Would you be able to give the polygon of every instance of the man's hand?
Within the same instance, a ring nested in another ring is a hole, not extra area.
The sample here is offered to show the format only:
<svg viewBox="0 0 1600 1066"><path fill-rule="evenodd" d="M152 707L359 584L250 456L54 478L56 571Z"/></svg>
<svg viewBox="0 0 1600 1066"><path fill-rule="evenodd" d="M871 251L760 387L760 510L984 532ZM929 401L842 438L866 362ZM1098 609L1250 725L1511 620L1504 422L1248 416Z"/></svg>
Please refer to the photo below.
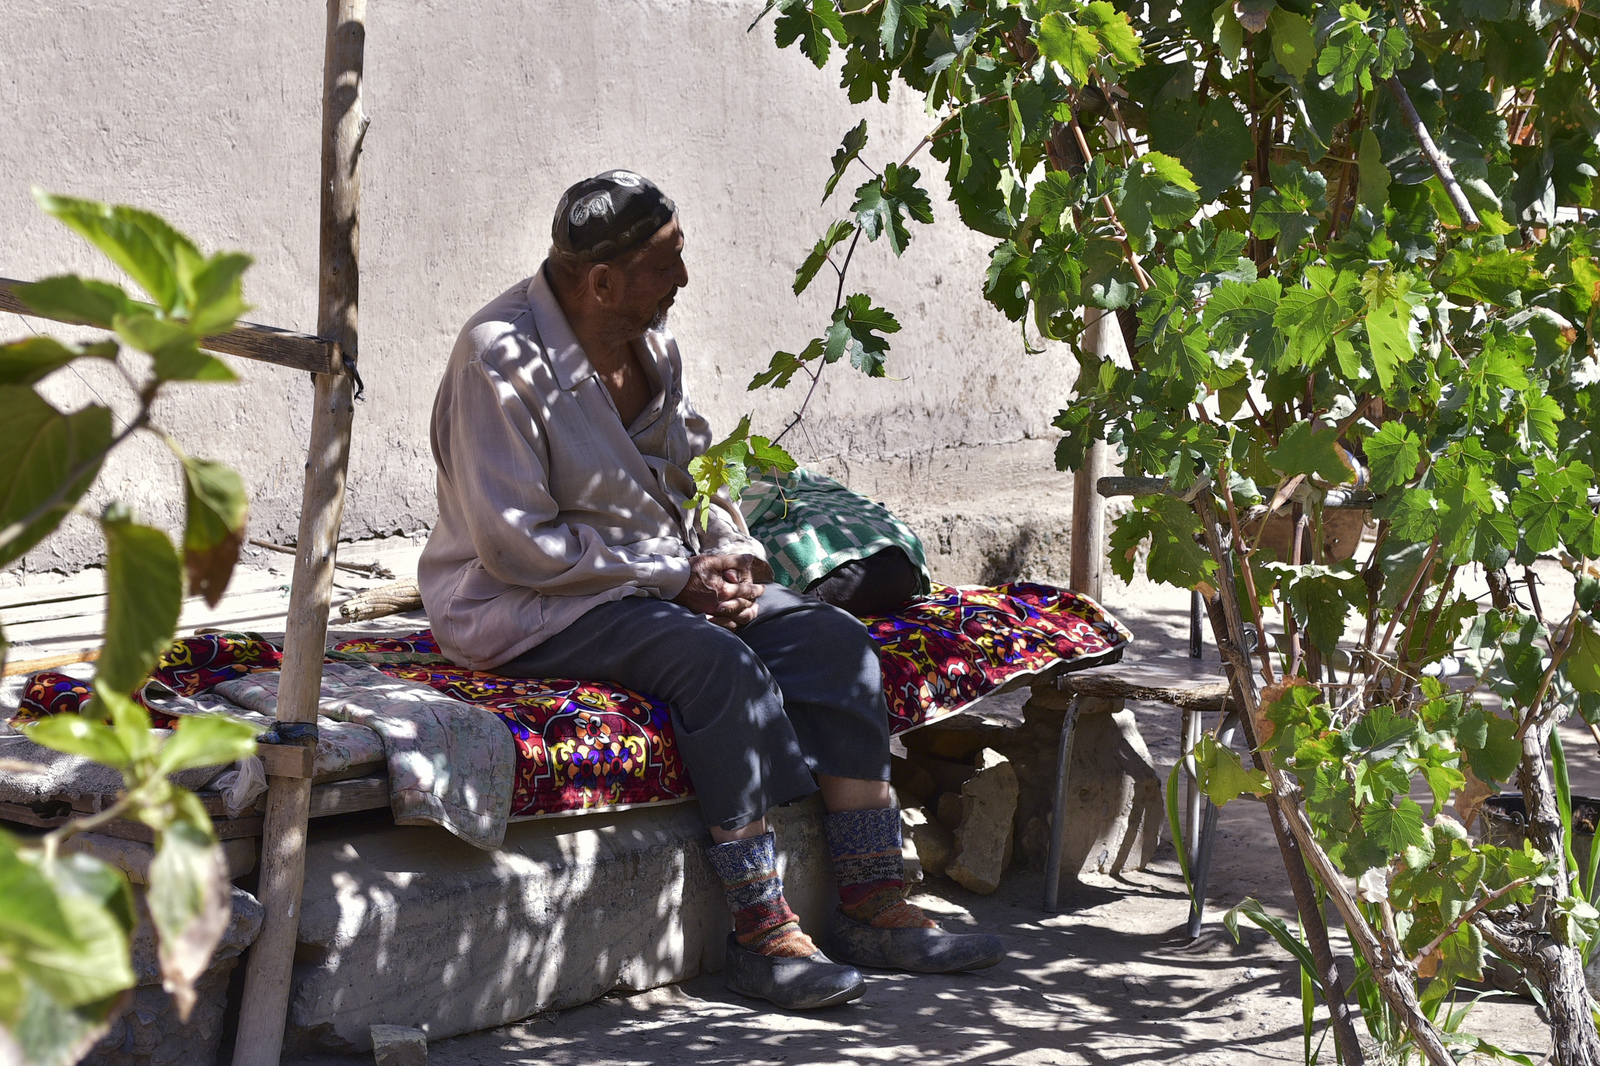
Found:
<svg viewBox="0 0 1600 1066"><path fill-rule="evenodd" d="M749 554L733 555L714 554L691 557L691 575L683 590L674 598L674 602L705 616L713 623L731 630L752 622L757 616L757 602L765 587L755 581L756 577L770 578L771 570L765 561Z"/></svg>

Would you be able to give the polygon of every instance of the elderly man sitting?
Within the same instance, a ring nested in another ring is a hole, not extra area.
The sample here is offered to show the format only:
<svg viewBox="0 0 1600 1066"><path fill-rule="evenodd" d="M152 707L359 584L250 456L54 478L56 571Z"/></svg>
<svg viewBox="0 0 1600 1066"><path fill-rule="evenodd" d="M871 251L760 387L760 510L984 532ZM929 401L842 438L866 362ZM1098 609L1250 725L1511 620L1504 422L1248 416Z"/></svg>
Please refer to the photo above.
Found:
<svg viewBox="0 0 1600 1066"><path fill-rule="evenodd" d="M662 698L670 707L674 731L713 841L708 853L735 916L726 969L729 988L791 1008L823 1007L859 997L861 974L822 955L785 902L765 811L820 789L839 890L834 954L856 964L936 973L993 966L1003 954L997 937L944 932L904 898L899 815L890 802L887 718L875 648L862 625L842 610L774 584L759 545L715 507L703 530L684 507L695 491L686 466L711 443L710 428L685 397L680 351L663 322L686 280L683 231L673 204L652 182L626 170L613 170L573 185L557 204L549 256L535 274L494 299L462 328L439 387L431 422L440 516L418 565L422 596L440 646L459 665L513 676L574 678L611 682Z"/></svg>

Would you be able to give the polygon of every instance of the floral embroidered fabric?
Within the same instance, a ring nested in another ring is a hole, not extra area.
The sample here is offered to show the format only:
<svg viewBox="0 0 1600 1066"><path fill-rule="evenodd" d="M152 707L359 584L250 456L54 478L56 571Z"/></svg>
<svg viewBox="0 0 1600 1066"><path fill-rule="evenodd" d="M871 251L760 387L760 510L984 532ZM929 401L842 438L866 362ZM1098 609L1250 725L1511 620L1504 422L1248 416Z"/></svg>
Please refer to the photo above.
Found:
<svg viewBox="0 0 1600 1066"><path fill-rule="evenodd" d="M558 679L517 679L462 669L444 661L428 630L401 637L346 641L330 649L330 660L368 661L388 675L418 682L494 713L512 734L517 752L511 814L520 818L681 799L693 791L679 756L665 703L610 684ZM932 594L895 615L863 620L879 645L891 730L895 734L955 712L1016 677L1067 662L1072 669L1115 662L1132 636L1092 599L1068 591L1029 582L988 588L933 586ZM166 652L140 699L160 728L178 724L160 705L167 691L193 697L221 681L281 666L280 648L254 634L228 633L183 638ZM15 722L78 710L89 694L84 682L49 671L30 678Z"/></svg>

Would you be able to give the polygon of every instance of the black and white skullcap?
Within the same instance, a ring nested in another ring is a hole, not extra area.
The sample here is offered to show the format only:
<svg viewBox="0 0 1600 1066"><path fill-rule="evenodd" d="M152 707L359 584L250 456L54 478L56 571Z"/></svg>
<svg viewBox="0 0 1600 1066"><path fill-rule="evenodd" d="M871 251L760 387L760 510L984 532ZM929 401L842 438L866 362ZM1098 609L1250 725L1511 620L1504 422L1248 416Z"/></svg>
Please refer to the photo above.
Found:
<svg viewBox="0 0 1600 1066"><path fill-rule="evenodd" d="M552 238L555 249L562 255L584 263L600 262L614 258L646 241L670 221L676 213L676 206L653 182L634 172L622 169L613 169L574 184L560 198L552 224Z"/></svg>

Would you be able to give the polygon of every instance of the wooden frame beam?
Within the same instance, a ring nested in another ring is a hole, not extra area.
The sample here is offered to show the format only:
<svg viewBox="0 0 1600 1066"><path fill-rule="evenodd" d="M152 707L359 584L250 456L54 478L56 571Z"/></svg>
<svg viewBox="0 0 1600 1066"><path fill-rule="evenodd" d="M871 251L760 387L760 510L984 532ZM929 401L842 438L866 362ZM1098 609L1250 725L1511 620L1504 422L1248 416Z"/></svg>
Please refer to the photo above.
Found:
<svg viewBox="0 0 1600 1066"><path fill-rule="evenodd" d="M209 351L248 358L292 369L321 374L337 373L342 369L336 343L319 337L248 322L239 322L232 332L205 337L201 346ZM89 325L81 320L40 315L26 306L11 290L24 282L0 277L0 310L77 325Z"/></svg>

